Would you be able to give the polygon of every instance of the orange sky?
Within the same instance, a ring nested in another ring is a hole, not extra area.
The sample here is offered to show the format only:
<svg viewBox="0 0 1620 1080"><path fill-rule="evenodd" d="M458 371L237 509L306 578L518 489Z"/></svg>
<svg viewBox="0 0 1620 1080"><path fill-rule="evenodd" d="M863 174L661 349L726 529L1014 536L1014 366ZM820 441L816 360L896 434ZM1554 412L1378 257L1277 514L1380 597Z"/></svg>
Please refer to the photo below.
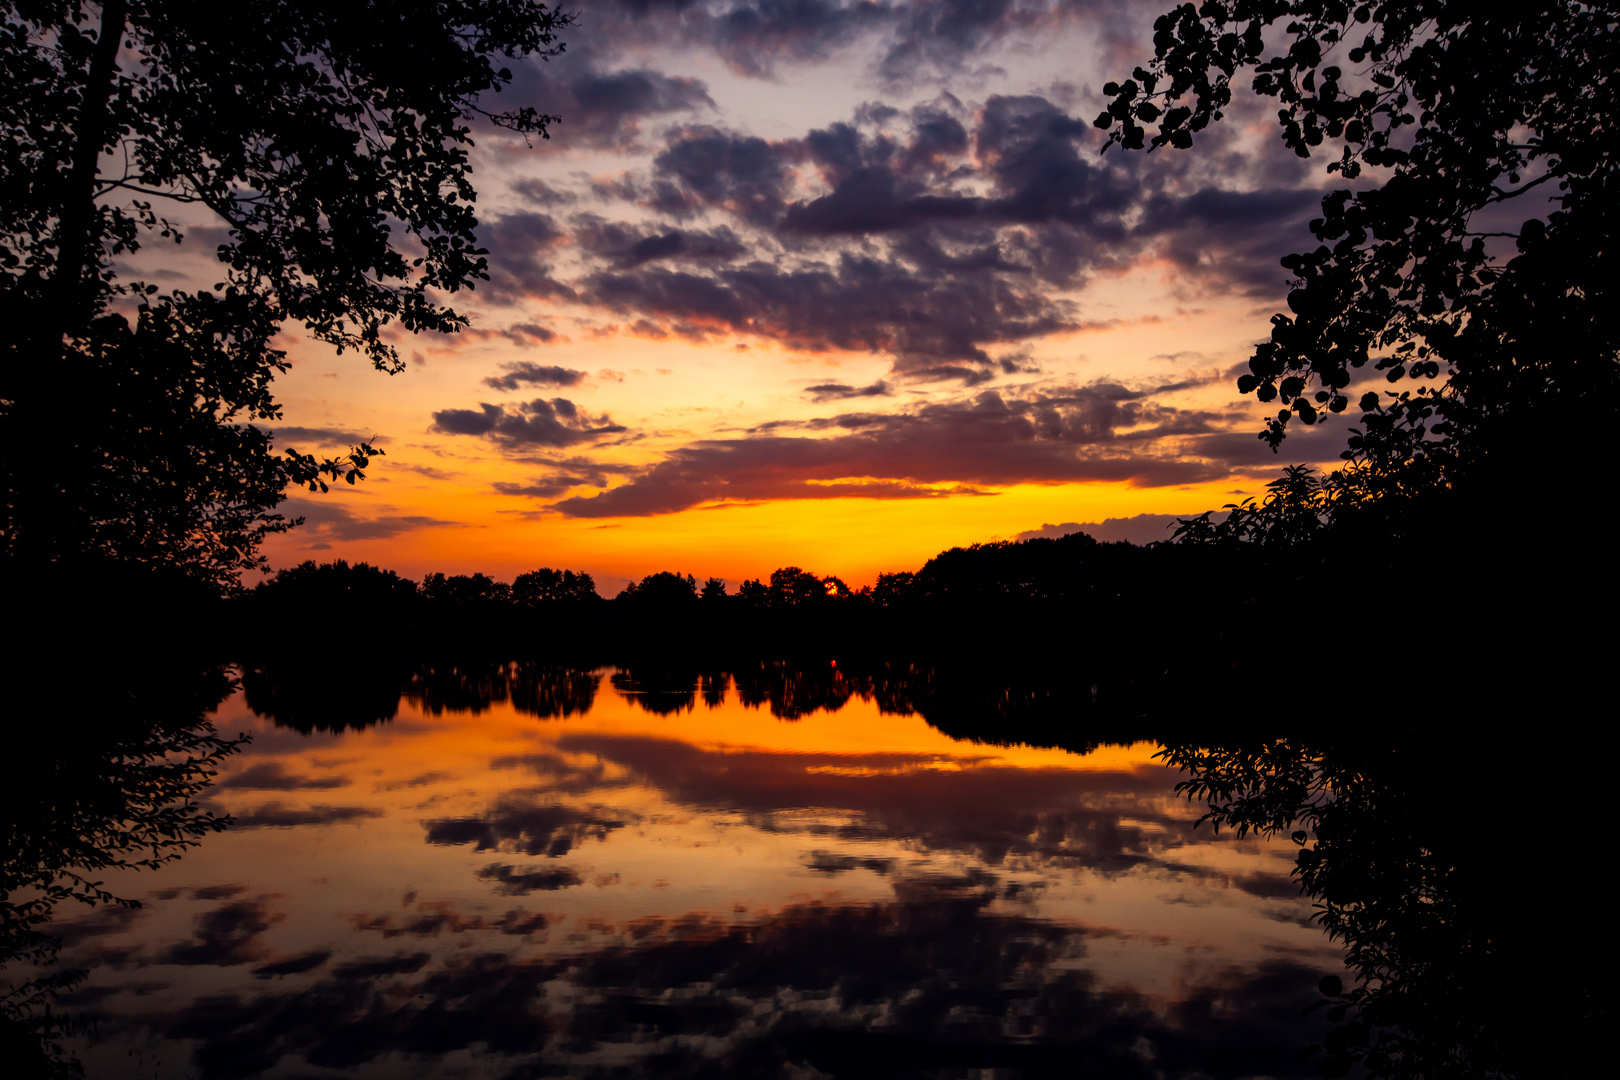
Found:
<svg viewBox="0 0 1620 1080"><path fill-rule="evenodd" d="M743 37L699 6L678 15L595 7L572 33L563 57L522 66L512 91L563 118L548 141L531 146L479 129L474 179L492 280L449 299L473 321L461 336L397 340L408 370L390 378L306 340L295 325L281 336L294 367L278 381L278 445L329 453L372 435L386 452L363 485L289 503L308 523L265 546L273 569L311 558L363 560L408 574L482 571L504 579L542 565L590 572L606 596L628 581L664 568L738 582L790 564L864 585L880 571L914 569L939 550L1058 525L1199 512L1257 492L1282 463L1334 460L1344 428L1293 438L1279 459L1256 441L1262 411L1233 382L1287 291L1278 256L1306 244L1323 173L1283 150L1265 107L1240 99L1192 151L1105 155L1088 119L1101 109L1100 84L1136 63L1150 42L1149 9L1031 5L964 29L925 7L859 22L849 7L812 26L776 12ZM175 283L213 274L206 241L142 254ZM1165 534L1162 516L1116 533L1142 542Z"/></svg>

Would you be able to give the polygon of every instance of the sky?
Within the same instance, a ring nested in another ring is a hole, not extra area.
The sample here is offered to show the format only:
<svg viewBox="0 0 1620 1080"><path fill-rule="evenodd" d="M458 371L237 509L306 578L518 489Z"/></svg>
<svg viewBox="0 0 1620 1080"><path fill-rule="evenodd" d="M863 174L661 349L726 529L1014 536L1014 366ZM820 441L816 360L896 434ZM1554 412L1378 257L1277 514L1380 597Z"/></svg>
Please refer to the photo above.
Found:
<svg viewBox="0 0 1620 1080"><path fill-rule="evenodd" d="M369 437L385 450L361 485L286 503L306 524L266 545L272 568L341 557L420 575L480 571L502 579L542 566L588 571L609 597L630 580L665 569L738 583L791 564L859 586L953 546L1088 529L1103 539L1161 539L1176 515L1192 515L1259 492L1284 464L1335 460L1347 422L1291 436L1279 457L1257 438L1265 410L1233 384L1288 292L1281 256L1314 245L1306 228L1327 182L1323 160L1300 160L1282 145L1272 102L1242 96L1190 151L1102 152L1101 87L1149 58L1156 5L1095 0L964 0L900 3L823 0L620 0L581 4L561 57L520 62L500 105L532 104L561 118L545 142L478 127L472 161L490 280L451 299L472 321L465 333L395 338L408 370L388 377L289 328L280 339L294 366L278 382L277 445L332 452Z"/></svg>

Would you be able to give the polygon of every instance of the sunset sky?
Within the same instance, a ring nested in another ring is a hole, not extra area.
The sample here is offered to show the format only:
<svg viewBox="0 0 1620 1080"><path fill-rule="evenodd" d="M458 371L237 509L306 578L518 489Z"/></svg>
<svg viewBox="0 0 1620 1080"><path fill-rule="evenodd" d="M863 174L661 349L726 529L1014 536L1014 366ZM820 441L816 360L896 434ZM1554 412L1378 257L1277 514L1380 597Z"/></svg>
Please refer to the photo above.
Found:
<svg viewBox="0 0 1620 1080"><path fill-rule="evenodd" d="M1198 512L1258 491L1283 463L1334 459L1347 423L1291 438L1278 458L1257 437L1263 409L1232 383L1287 291L1280 256L1310 246L1325 162L1298 160L1280 143L1273 102L1240 99L1190 152L1100 153L1101 86L1149 57L1155 4L1021 0L908 4L827 0L629 0L581 5L562 57L523 64L500 106L531 103L562 118L543 144L478 129L474 179L492 279L452 300L473 322L466 334L397 340L410 368L391 378L289 331L282 336L294 366L276 385L285 410L277 445L330 452L372 435L387 452L360 487L289 500L307 525L267 546L274 568L311 558L364 560L409 574L484 571L502 579L541 566L586 570L610 597L627 581L664 568L739 582L788 564L866 584L881 570L914 569L938 550L1075 523ZM195 237L163 255L175 276L205 273L211 246ZM1165 536L1163 516L1105 530L1104 538Z"/></svg>

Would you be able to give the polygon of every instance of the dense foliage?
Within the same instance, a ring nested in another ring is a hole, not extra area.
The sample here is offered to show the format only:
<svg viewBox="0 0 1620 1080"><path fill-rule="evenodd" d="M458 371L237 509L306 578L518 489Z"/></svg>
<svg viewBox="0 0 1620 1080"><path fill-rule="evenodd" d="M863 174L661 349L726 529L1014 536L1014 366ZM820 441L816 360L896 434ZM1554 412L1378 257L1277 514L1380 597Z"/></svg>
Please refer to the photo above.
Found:
<svg viewBox="0 0 1620 1080"><path fill-rule="evenodd" d="M291 450L277 456L259 422L279 417L270 382L287 364L273 339L289 323L341 351L355 349L388 372L402 366L386 330L454 332L466 321L440 299L485 277L484 253L476 246L469 154L474 121L543 138L550 118L527 106L494 112L485 100L513 79L504 58L550 54L568 17L530 0L430 0L353 4L252 0L226 6L157 0L7 0L0 52L0 341L6 355L0 401L6 480L3 535L5 553L37 563L91 554L180 567L222 586L259 562L255 549L265 535L289 525L272 512L288 485L358 478L375 452L367 443L326 461ZM217 279L209 289L166 288L130 277L129 264L146 245L183 241L176 213L210 220Z"/></svg>
<svg viewBox="0 0 1620 1080"><path fill-rule="evenodd" d="M1336 0L1211 0L1179 5L1155 23L1153 61L1104 91L1113 99L1096 122L1123 148L1187 147L1232 104L1233 81L1252 68L1254 92L1277 99L1283 140L1300 157L1336 150L1326 169L1347 183L1322 199L1323 215L1310 224L1319 245L1283 260L1296 279L1286 314L1273 316L1270 340L1258 346L1238 388L1281 406L1262 435L1277 447L1290 420L1313 424L1323 411L1344 412L1369 364L1395 388L1360 393L1361 427L1351 439L1343 485L1361 499L1453 486L1463 477L1484 475L1500 483L1513 458L1553 442L1559 429L1593 426L1615 410L1620 331L1608 314L1620 266L1613 240L1620 77L1616 8L1611 4L1484 5L1448 0L1359 3Z"/></svg>

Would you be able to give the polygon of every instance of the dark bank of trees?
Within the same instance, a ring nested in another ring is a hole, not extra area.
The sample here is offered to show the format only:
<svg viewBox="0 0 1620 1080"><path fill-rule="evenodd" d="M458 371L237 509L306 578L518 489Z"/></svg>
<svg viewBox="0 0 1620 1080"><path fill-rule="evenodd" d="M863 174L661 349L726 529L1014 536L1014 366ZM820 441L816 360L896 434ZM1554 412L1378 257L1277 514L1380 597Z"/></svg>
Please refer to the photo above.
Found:
<svg viewBox="0 0 1620 1080"><path fill-rule="evenodd" d="M763 662L839 663L847 671L896 665L952 667L973 678L1039 682L1055 669L1078 691L1072 703L1081 714L1122 720L1146 714L1169 695L1202 693L1213 673L1226 679L1234 649L1265 610L1255 602L1255 544L1104 544L1074 533L1070 537L977 545L943 552L916 571L880 575L874 585L853 589L839 579L788 566L729 592L722 581L669 571L649 575L609 600L598 595L588 575L546 568L521 575L510 585L482 575L428 574L420 585L369 565L307 563L280 573L235 602L238 652L266 695L272 678L305 683L312 697L335 702L364 691L365 670L379 670L380 685L397 685L405 665L443 657L484 662L542 659L585 667L611 664L643 675L668 666L692 690L685 673L711 668L732 672ZM330 628L331 662L310 664L299 627ZM974 702L996 697L989 691L957 694L964 717L951 728L993 738L990 728L966 718ZM537 579L559 584L555 589L536 589ZM344 687L352 668L361 680Z"/></svg>

